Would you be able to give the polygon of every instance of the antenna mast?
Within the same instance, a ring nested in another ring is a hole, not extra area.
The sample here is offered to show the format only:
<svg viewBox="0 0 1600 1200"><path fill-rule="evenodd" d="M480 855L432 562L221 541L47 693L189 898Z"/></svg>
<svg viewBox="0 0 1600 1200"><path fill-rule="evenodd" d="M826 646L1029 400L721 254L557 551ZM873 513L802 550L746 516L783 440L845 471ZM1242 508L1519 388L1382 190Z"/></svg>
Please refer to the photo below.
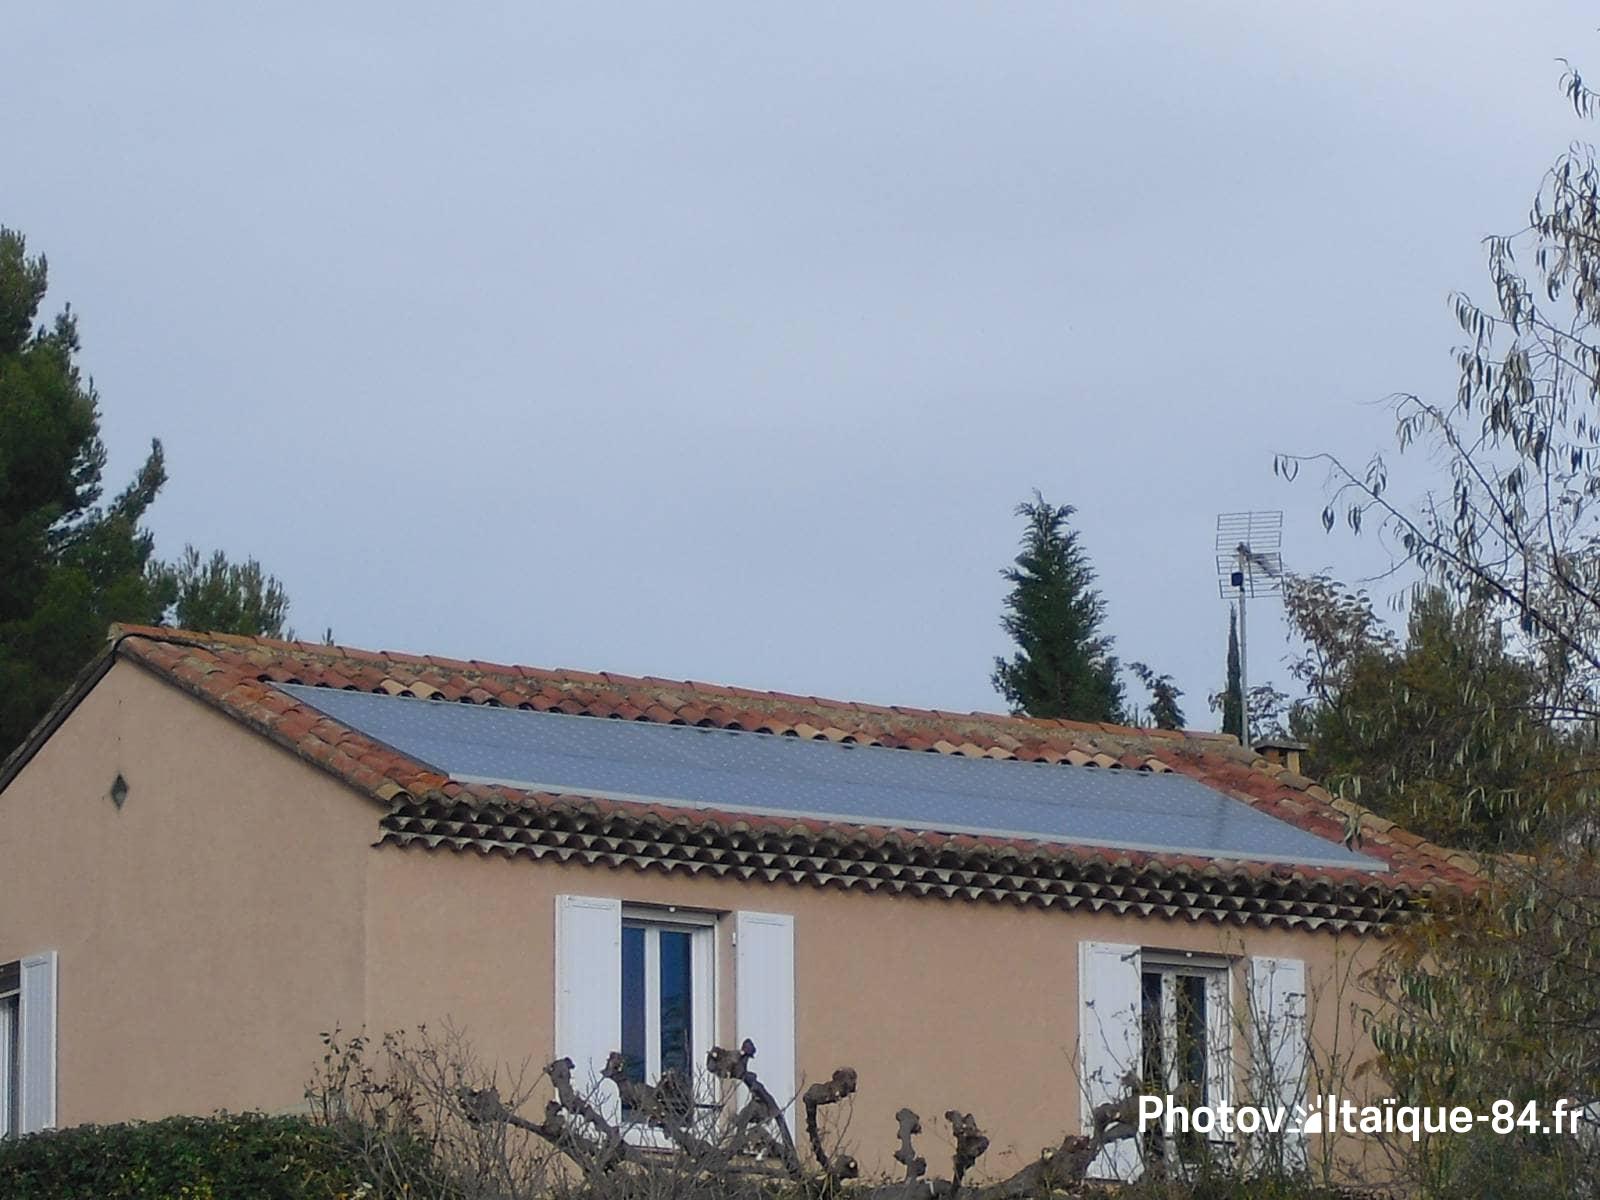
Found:
<svg viewBox="0 0 1600 1200"><path fill-rule="evenodd" d="M1246 749L1251 746L1247 657L1247 598L1281 593L1283 571L1281 549L1283 515L1281 510L1225 513L1217 517L1215 547L1219 594L1223 599L1232 601L1237 607L1240 668L1239 695L1242 741Z"/></svg>

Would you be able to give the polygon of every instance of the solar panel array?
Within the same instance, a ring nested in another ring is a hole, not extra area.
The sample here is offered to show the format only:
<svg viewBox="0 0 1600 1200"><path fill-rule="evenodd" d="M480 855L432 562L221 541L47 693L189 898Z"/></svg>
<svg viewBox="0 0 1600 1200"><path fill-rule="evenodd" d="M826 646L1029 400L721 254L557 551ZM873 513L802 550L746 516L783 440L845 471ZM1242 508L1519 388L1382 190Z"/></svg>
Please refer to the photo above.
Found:
<svg viewBox="0 0 1600 1200"><path fill-rule="evenodd" d="M750 813L792 816L919 830L975 834L1232 859L1383 870L1385 864L1288 824L1183 775L960 757L748 732L557 714L283 684L283 690L341 723L458 781L498 783L525 789Z"/></svg>

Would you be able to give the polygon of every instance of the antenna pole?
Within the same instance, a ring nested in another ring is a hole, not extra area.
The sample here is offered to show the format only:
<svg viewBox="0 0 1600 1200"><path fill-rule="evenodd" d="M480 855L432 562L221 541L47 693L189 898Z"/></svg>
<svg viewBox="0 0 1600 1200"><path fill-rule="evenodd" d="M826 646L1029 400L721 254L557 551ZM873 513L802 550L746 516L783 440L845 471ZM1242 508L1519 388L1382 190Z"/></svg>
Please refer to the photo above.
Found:
<svg viewBox="0 0 1600 1200"><path fill-rule="evenodd" d="M1282 511L1224 513L1218 515L1215 545L1219 598L1236 600L1239 670L1240 735L1244 748L1253 749L1249 703L1247 644L1247 601L1250 596L1280 594L1284 576L1281 554Z"/></svg>
<svg viewBox="0 0 1600 1200"><path fill-rule="evenodd" d="M1245 749L1251 749L1250 716L1248 708L1247 658L1246 597L1245 571L1250 567L1242 545L1239 554L1240 567L1238 597L1238 622L1240 665L1240 707L1242 742Z"/></svg>

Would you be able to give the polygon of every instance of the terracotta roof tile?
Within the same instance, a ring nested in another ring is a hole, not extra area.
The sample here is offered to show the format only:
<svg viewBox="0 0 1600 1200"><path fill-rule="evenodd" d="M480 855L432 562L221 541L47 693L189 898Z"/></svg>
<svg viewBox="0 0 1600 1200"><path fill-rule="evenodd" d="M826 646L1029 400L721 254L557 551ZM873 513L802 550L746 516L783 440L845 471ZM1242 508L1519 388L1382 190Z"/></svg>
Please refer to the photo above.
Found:
<svg viewBox="0 0 1600 1200"><path fill-rule="evenodd" d="M1102 724L842 702L704 683L571 670L553 670L140 627L113 629L117 651L336 774L389 808L411 812L405 829L392 831L401 842L422 836L418 805L467 804L632 823L645 818L639 804L544 796L481 785L462 787L298 703L270 682L286 682L604 717L794 734L918 751L1048 762L1063 770L1132 768L1181 773L1336 843L1355 826L1362 852L1385 861L1388 872L1212 861L1185 855L1120 852L1001 838L986 839L709 812L650 809L648 816L659 828L697 829L699 838L771 838L777 821L800 855L816 858L816 839L876 854L963 857L1004 854L1013 872L1029 861L1060 871L1066 861L1084 876L1109 868L1135 875L1179 872L1262 887L1270 880L1290 880L1296 888L1329 888L1331 898L1353 887L1377 897L1472 888L1477 880L1473 858L1431 844L1289 772L1275 770L1223 734L1126 728ZM1307 910L1295 920L1321 921Z"/></svg>

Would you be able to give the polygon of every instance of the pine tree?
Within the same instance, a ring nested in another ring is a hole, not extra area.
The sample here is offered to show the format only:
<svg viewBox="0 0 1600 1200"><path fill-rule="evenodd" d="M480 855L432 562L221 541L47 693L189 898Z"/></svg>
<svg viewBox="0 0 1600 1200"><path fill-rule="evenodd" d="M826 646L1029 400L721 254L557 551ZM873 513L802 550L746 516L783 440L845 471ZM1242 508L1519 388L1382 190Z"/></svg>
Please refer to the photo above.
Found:
<svg viewBox="0 0 1600 1200"><path fill-rule="evenodd" d="M239 565L231 562L221 550L205 561L193 546L187 546L183 557L176 565L160 568L172 584L175 623L182 628L201 631L217 631L273 638L284 637L289 601L281 582L264 572L258 561L252 558Z"/></svg>
<svg viewBox="0 0 1600 1200"><path fill-rule="evenodd" d="M1226 683L1222 699L1222 732L1230 734L1244 741L1242 689L1242 671L1237 624L1237 611L1230 607L1230 617L1226 667Z"/></svg>
<svg viewBox="0 0 1600 1200"><path fill-rule="evenodd" d="M1019 505L1015 513L1025 521L1021 552L1002 575L1011 585L1000 625L1019 647L1010 659L996 658L992 682L1014 712L1021 715L1115 722L1124 720L1124 696L1112 638L1099 632L1105 617L1105 604L1093 585L1095 574L1075 533L1066 526L1075 508L1049 505L1037 491L1033 501Z"/></svg>
<svg viewBox="0 0 1600 1200"><path fill-rule="evenodd" d="M47 327L34 324L48 284L44 257L28 258L22 235L0 227L0 755L17 743L102 643L108 623L117 620L152 622L160 620L170 597L150 571L153 541L138 525L166 479L160 442L153 442L149 456L130 484L107 505L100 504L106 453L99 435L98 396L73 359L80 347L75 316L66 309Z"/></svg>
<svg viewBox="0 0 1600 1200"><path fill-rule="evenodd" d="M1185 717L1178 699L1184 694L1170 674L1158 673L1142 662L1131 662L1128 667L1149 692L1151 699L1145 711L1156 729L1177 730L1184 727Z"/></svg>
<svg viewBox="0 0 1600 1200"><path fill-rule="evenodd" d="M220 632L277 633L288 604L281 585L252 560L234 567L220 553L204 565L192 550L178 566L166 566L155 559L153 538L140 524L167 479L159 440L130 483L107 504L101 504L106 452L99 433L99 397L74 360L80 349L76 319L68 307L47 326L35 324L48 287L44 256L29 257L21 234L0 226L0 758L16 746L101 647L111 622L163 624L176 604L178 617Z"/></svg>

